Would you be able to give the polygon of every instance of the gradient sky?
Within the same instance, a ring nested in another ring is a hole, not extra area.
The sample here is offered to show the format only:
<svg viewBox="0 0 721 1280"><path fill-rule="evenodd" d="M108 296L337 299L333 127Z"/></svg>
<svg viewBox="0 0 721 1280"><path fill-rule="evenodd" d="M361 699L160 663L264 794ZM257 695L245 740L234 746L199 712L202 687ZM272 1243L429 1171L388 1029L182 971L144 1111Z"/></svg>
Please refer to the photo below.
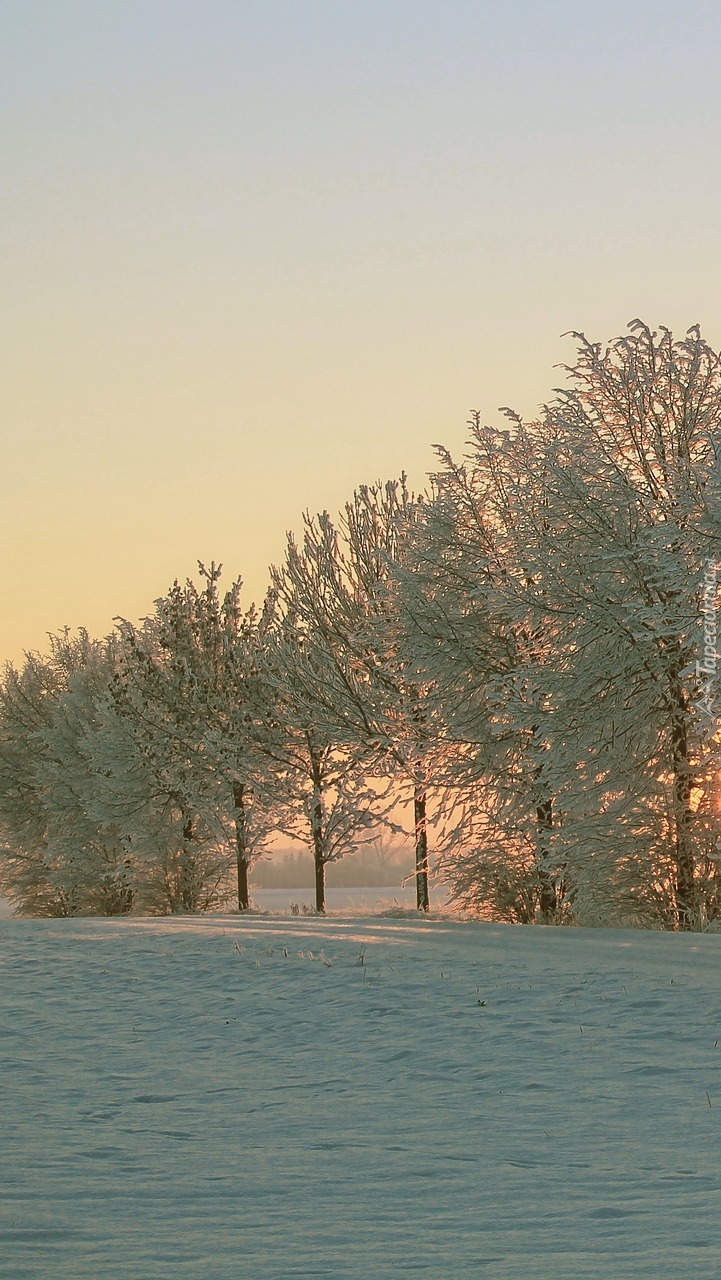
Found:
<svg viewBox="0 0 721 1280"><path fill-rule="evenodd" d="M423 485L436 441L460 451L472 407L494 422L501 403L530 416L562 378L552 365L574 355L568 328L602 340L619 334L634 315L681 331L698 321L711 344L721 347L721 11L718 1L397 0L0 0L2 312L0 658L16 660L65 624L105 635L117 614L137 619L200 559L221 561L248 583L247 601L263 595L268 561L281 558L286 528L298 528L303 508L336 510L356 484L408 471L414 486Z"/></svg>

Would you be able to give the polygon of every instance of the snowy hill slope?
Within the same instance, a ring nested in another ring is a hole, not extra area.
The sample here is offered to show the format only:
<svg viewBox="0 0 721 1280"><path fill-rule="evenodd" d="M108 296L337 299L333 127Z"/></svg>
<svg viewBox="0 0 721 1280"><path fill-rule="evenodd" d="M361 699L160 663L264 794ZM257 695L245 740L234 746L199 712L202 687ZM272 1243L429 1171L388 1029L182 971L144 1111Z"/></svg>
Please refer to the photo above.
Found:
<svg viewBox="0 0 721 1280"><path fill-rule="evenodd" d="M415 919L286 919L253 916L138 920L1 921L2 974L0 1276L20 1280L381 1280L411 1274L434 1280L590 1280L708 1278L721 1274L721 937L511 927Z"/></svg>

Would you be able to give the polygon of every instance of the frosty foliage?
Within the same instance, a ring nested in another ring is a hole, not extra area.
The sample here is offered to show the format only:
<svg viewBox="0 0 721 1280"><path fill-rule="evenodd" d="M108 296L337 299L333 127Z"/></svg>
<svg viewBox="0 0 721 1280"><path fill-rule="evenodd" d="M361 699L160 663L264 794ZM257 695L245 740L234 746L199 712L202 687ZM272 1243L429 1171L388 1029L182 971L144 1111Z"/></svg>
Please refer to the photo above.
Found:
<svg viewBox="0 0 721 1280"><path fill-rule="evenodd" d="M429 910L427 795L435 782L431 753L437 727L430 722L427 684L407 642L406 616L398 595L398 577L412 552L414 533L422 512L422 502L412 498L403 475L400 480L360 487L346 505L336 525L326 511L314 518L306 516L302 546L290 536L284 566L273 571L273 582L281 610L306 649L305 681L297 674L292 685L307 688L314 727L325 724L334 744L334 758L353 759L374 784L369 794L371 838L380 820L396 831L403 811L413 807L409 833L414 841L417 908Z"/></svg>
<svg viewBox="0 0 721 1280"><path fill-rule="evenodd" d="M721 375L718 357L694 327L680 340L637 322L605 348L576 333L576 362L564 368L566 383L531 423L506 410L506 429L487 426L473 413L466 455L459 462L441 447L429 493L415 499L402 479L358 488L339 516L306 515L301 540L290 537L261 614L240 608L240 582L221 595L219 567L199 565L200 583L176 583L140 627L121 621L112 639L52 636L48 655L30 654L20 670L8 666L0 690L0 824L2 885L20 910L34 914L192 911L229 901L248 907L253 864L276 832L300 839L314 859L317 909L323 911L326 866L386 830L414 837L417 907L428 910L429 834L437 868L459 904L504 921L705 928L721 918L720 710L715 706L717 567L721 561Z"/></svg>
<svg viewBox="0 0 721 1280"><path fill-rule="evenodd" d="M258 704L257 652L262 624L252 609L243 615L239 602L241 584L237 581L222 597L219 591L220 567L199 565L202 589L189 580L183 585L176 582L167 596L157 601L154 614L140 628L121 622L119 657L111 688L114 709L140 754L151 784L146 792L157 816L150 824L140 811L133 838L139 847L152 831L156 851L163 851L149 860L151 867L164 869L154 892L165 892L171 909L195 910L227 899L231 870L235 871L238 907L248 907L248 867L262 851L273 825L268 816L268 796L259 762L256 727L264 710Z"/></svg>
<svg viewBox="0 0 721 1280"><path fill-rule="evenodd" d="M338 529L326 512L306 519L302 546L289 536L284 565L271 570L278 622L266 669L272 682L274 704L283 726L283 753L278 761L293 789L287 793L284 832L303 839L313 852L316 880L316 908L323 909L325 866L353 848L377 837L379 827L387 818L392 791L384 707L388 701L381 677L390 675L389 664L378 651L379 637L387 647L389 630L371 622L382 608L381 591L388 574L399 509L408 498L401 486L392 483L356 492Z"/></svg>
<svg viewBox="0 0 721 1280"><path fill-rule="evenodd" d="M566 370L571 382L532 424L514 421L511 432L490 430L475 417L466 465L458 468L444 452L419 567L427 579L419 638L461 750L457 767L469 817L442 860L461 900L477 905L483 886L491 885L490 906L502 916L509 883L527 863L535 826L534 874L541 916L589 923L618 922L697 927L719 916L717 723L710 732L694 705L701 694L695 661L704 651L701 623L704 574L720 559L719 454L721 415L719 360L694 329L680 342L635 322L628 333L604 351L578 334L578 364ZM448 588L437 580L440 566L448 567Z"/></svg>
<svg viewBox="0 0 721 1280"><path fill-rule="evenodd" d="M0 828L4 853L1 867L3 887L22 913L53 916L92 912L115 915L131 908L132 898L127 847L119 824L99 819L96 810L98 777L93 749L103 716L103 704L113 663L113 642L94 642L82 631L76 638L66 633L50 637L49 656L29 655L21 672L8 666L0 691Z"/></svg>

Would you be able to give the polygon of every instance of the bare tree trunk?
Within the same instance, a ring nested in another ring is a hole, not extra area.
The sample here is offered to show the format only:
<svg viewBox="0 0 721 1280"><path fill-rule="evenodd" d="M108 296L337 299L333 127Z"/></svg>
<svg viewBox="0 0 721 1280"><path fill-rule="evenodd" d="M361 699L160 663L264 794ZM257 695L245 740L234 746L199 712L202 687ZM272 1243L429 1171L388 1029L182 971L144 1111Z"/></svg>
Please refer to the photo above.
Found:
<svg viewBox="0 0 721 1280"><path fill-rule="evenodd" d="M550 850L550 833L553 827L553 797L543 794L546 790L542 780L542 766L539 761L534 774L537 789L543 798L538 799L536 805L536 870L540 887L540 913L542 921L547 924L556 922L559 904L555 878L548 869L546 863ZM538 742L538 726L534 725L531 731L535 751L540 753L541 746Z"/></svg>
<svg viewBox="0 0 721 1280"><path fill-rule="evenodd" d="M553 799L547 799L537 805L536 811L538 838L538 876L540 884L540 911L542 920L546 923L552 923L557 919L558 899L556 886L554 878L544 865L544 860L549 851L548 834L552 829L553 823Z"/></svg>
<svg viewBox="0 0 721 1280"><path fill-rule="evenodd" d="M326 866L325 861L316 855L314 859L315 869L315 903L316 909L319 914L325 913L325 870Z"/></svg>
<svg viewBox="0 0 721 1280"><path fill-rule="evenodd" d="M688 740L686 719L687 709L684 693L678 675L674 670L669 678L673 708L671 724L671 742L673 767L674 855L676 870L676 882L675 887L678 922L680 929L689 929L697 922L698 906L696 899L695 869L691 833L692 814L690 803L692 780L688 754Z"/></svg>
<svg viewBox="0 0 721 1280"><path fill-rule="evenodd" d="M248 910L250 905L248 875L249 865L248 846L247 817L245 805L245 785L235 780L233 784L233 800L235 811L235 831L238 911Z"/></svg>
<svg viewBox="0 0 721 1280"><path fill-rule="evenodd" d="M238 907L240 911L248 910L250 906L249 879L249 865L247 860L238 857L237 864L237 879Z"/></svg>
<svg viewBox="0 0 721 1280"><path fill-rule="evenodd" d="M416 889L417 909L428 913L430 907L429 896L427 819L427 802L425 784L421 782L416 782L414 793L414 812Z"/></svg>
<svg viewBox="0 0 721 1280"><path fill-rule="evenodd" d="M316 911L320 914L325 913L325 875L326 857L322 787L323 783L322 770L320 761L312 758L313 792L311 814L311 823L315 877L315 903Z"/></svg>
<svg viewBox="0 0 721 1280"><path fill-rule="evenodd" d="M180 905L184 910L194 912L198 905L198 890L196 861L191 848L194 837L193 818L186 815L183 827L182 834L183 844L180 873Z"/></svg>

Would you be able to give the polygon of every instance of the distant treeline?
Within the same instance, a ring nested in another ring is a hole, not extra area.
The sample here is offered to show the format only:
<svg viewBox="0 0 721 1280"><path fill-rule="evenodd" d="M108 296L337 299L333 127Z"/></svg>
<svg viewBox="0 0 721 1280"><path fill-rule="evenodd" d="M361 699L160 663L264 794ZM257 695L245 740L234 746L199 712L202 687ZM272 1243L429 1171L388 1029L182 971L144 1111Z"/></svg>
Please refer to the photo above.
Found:
<svg viewBox="0 0 721 1280"><path fill-rule="evenodd" d="M382 859L373 848L365 848L346 856L343 860L329 865L327 872L328 886L343 888L384 887L400 887L404 880L413 875L413 853L410 849ZM280 888L313 888L315 871L313 857L309 852L299 851L276 856L272 860L260 859L255 863L253 871L253 887L265 889Z"/></svg>

